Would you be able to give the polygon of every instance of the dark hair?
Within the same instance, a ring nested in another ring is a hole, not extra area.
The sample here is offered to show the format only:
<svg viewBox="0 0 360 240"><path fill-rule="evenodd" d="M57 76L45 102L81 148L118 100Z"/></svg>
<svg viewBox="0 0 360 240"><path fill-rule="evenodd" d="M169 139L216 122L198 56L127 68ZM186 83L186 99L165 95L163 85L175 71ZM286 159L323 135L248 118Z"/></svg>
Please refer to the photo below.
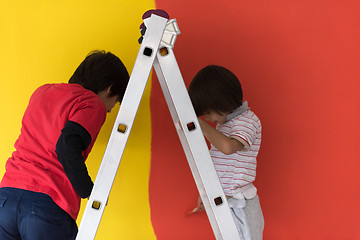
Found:
<svg viewBox="0 0 360 240"><path fill-rule="evenodd" d="M92 91L96 94L110 87L110 96L119 95L119 101L121 101L124 95L129 79L129 74L126 68L120 59L112 53L103 51L97 50L90 52L87 56L74 72L69 81L69 83L75 83L80 85L87 89Z"/></svg>
<svg viewBox="0 0 360 240"><path fill-rule="evenodd" d="M189 95L195 110L197 116L201 116L208 111L215 111L220 114L222 113L231 112L242 105L243 98L242 87L237 77L229 70L223 67L214 65L210 65L200 70L193 79L189 87Z"/></svg>

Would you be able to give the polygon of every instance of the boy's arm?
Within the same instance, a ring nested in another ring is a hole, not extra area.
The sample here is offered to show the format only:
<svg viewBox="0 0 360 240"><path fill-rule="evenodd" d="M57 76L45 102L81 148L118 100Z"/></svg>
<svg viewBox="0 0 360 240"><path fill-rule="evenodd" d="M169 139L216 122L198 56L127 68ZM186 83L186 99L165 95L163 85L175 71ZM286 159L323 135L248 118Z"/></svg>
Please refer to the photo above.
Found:
<svg viewBox="0 0 360 240"><path fill-rule="evenodd" d="M204 135L213 146L221 152L226 155L229 155L244 149L244 144L237 140L226 136L210 125L204 120L200 118L198 118L199 123L201 128Z"/></svg>
<svg viewBox="0 0 360 240"><path fill-rule="evenodd" d="M89 133L81 125L71 121L68 121L65 125L60 136L56 145L56 152L58 159L62 165L67 176L75 191L79 194L81 198L89 197L93 187L93 183L88 173L87 168L85 164L82 152L85 151L91 142L91 137Z"/></svg>

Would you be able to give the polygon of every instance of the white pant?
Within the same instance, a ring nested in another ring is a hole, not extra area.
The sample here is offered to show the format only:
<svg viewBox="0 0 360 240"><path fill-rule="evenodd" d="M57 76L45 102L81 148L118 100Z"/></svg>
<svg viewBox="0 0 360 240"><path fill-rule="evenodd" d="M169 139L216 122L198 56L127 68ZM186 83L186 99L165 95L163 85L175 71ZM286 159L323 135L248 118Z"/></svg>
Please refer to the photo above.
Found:
<svg viewBox="0 0 360 240"><path fill-rule="evenodd" d="M251 199L237 200L239 199L229 199L229 205L237 227L243 240L262 240L263 238L264 220L258 196ZM237 203L231 201L235 200ZM232 206L237 205L237 207ZM242 201L241 203L238 201ZM238 206L242 206L242 208Z"/></svg>

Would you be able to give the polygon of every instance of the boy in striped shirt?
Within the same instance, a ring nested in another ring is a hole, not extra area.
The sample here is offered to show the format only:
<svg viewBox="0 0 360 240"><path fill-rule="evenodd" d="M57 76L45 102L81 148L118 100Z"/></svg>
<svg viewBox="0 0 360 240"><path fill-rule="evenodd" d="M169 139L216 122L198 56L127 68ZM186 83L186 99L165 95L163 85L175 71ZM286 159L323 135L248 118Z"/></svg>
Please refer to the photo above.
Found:
<svg viewBox="0 0 360 240"><path fill-rule="evenodd" d="M225 68L220 66L210 65L200 70L193 79L189 87L189 94L197 116L204 116L206 120L217 124L215 129L200 117L198 120L203 133L206 138L211 144L210 153L221 184L225 194L227 196L229 205L238 229L241 235L243 240L261 240L263 234L264 220L256 188L253 184L256 176L257 156L259 151L261 140L261 123L257 116L248 107L247 102L243 102L243 95L241 85L238 79L232 72ZM203 210L203 206L199 198L197 210Z"/></svg>

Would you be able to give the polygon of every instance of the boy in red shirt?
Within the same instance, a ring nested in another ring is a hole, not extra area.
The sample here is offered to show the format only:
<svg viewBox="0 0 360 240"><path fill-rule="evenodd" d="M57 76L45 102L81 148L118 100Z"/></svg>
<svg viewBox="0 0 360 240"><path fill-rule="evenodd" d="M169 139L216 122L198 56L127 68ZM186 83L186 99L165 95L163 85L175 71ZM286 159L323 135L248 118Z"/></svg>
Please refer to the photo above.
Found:
<svg viewBox="0 0 360 240"><path fill-rule="evenodd" d="M111 111L115 104L122 100L129 78L128 72L121 60L110 52L95 51L90 53L74 72L68 83L54 84L47 84L40 87L33 93L23 117L21 133L15 144L16 150L6 163L6 171L0 184L0 239L55 240L75 239L77 232L76 219L79 211L81 198L86 198L90 195L93 185L85 164L86 159L106 118L106 113Z"/></svg>

